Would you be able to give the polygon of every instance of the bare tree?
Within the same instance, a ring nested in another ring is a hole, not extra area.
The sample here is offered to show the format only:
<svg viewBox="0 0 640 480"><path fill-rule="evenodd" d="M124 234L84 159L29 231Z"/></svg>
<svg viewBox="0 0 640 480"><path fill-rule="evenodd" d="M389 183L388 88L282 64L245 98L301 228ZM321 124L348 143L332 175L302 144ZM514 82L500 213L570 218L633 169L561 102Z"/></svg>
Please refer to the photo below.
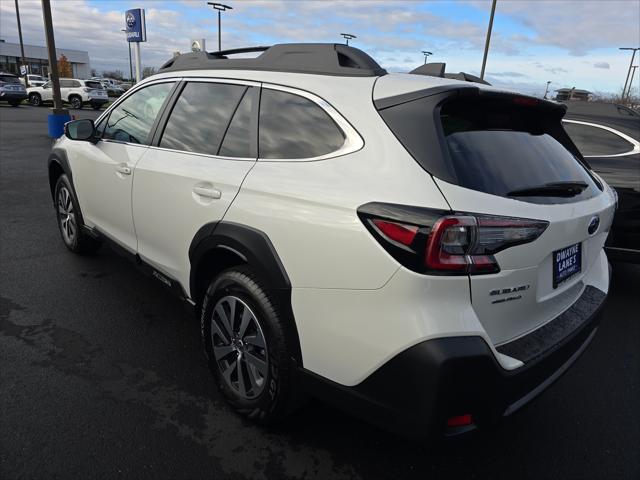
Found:
<svg viewBox="0 0 640 480"><path fill-rule="evenodd" d="M146 78L155 74L156 74L156 68L154 67L145 66L143 69L142 76L144 78Z"/></svg>
<svg viewBox="0 0 640 480"><path fill-rule="evenodd" d="M124 77L123 78L123 73L121 70L117 69L116 70L110 71L103 71L103 77L108 78L110 78L118 80L122 80Z"/></svg>

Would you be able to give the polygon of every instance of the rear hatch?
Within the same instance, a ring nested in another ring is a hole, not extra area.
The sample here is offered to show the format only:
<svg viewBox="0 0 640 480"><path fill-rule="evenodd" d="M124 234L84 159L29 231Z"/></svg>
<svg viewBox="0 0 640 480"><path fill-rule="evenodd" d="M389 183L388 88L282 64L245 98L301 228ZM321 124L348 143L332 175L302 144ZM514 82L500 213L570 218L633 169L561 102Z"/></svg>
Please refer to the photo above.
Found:
<svg viewBox="0 0 640 480"><path fill-rule="evenodd" d="M383 119L416 160L431 174L449 204L454 215L472 220L474 251L466 249L466 258L472 265L478 258L478 265L486 261L488 268L468 269L473 308L494 344L499 345L513 340L547 323L571 306L581 294L586 284L608 285L607 273L602 264L602 249L613 217L615 201L609 191L590 170L562 128L561 121L565 108L559 104L467 85L412 93L394 105L394 99L383 99L376 102Z"/></svg>

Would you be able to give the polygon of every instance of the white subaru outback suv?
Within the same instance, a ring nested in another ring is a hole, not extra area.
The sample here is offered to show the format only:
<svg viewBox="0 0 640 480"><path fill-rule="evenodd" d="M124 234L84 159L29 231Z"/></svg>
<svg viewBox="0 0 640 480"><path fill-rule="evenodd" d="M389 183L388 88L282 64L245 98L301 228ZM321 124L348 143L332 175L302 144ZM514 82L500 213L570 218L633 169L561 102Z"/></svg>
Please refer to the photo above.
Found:
<svg viewBox="0 0 640 480"><path fill-rule="evenodd" d="M84 104L89 104L93 109L97 110L101 108L104 104L110 102L107 93L99 81L64 78L60 78L60 88L62 100L70 104L73 109L81 109ZM46 102L53 102L53 93L52 84L49 80L44 85L40 86L31 87L27 89L29 101L33 106L41 106Z"/></svg>
<svg viewBox="0 0 640 480"><path fill-rule="evenodd" d="M50 186L62 238L72 252L87 253L107 241L196 309L201 321L202 339L210 367L224 397L242 414L261 423L271 423L291 411L301 393L312 394L402 435L418 437L433 433L455 434L492 424L523 406L564 372L592 340L609 286L609 266L603 248L616 206L615 194L589 167L561 126L565 106L477 84L413 74L389 74L364 52L339 44L284 44L266 48L184 54L166 63L158 74L136 85L96 120L71 121L49 157ZM227 57L251 50L264 52L254 59Z"/></svg>

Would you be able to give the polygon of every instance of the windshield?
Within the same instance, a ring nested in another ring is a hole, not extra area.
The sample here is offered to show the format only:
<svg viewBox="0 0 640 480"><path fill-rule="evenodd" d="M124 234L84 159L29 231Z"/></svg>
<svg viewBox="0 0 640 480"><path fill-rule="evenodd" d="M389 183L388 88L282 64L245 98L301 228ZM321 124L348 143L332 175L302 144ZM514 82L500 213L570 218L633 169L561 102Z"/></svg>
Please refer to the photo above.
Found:
<svg viewBox="0 0 640 480"><path fill-rule="evenodd" d="M11 75L0 75L0 82L14 84L19 84L20 82L19 78L15 76Z"/></svg>

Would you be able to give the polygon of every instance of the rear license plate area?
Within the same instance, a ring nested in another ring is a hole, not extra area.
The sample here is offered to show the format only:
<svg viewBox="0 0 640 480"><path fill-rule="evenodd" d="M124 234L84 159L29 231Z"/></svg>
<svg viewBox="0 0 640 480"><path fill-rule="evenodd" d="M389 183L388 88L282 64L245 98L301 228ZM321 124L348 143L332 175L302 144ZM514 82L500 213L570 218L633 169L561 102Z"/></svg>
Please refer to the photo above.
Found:
<svg viewBox="0 0 640 480"><path fill-rule="evenodd" d="M553 288L555 289L561 284L581 271L582 251L582 243L578 243L553 252Z"/></svg>

